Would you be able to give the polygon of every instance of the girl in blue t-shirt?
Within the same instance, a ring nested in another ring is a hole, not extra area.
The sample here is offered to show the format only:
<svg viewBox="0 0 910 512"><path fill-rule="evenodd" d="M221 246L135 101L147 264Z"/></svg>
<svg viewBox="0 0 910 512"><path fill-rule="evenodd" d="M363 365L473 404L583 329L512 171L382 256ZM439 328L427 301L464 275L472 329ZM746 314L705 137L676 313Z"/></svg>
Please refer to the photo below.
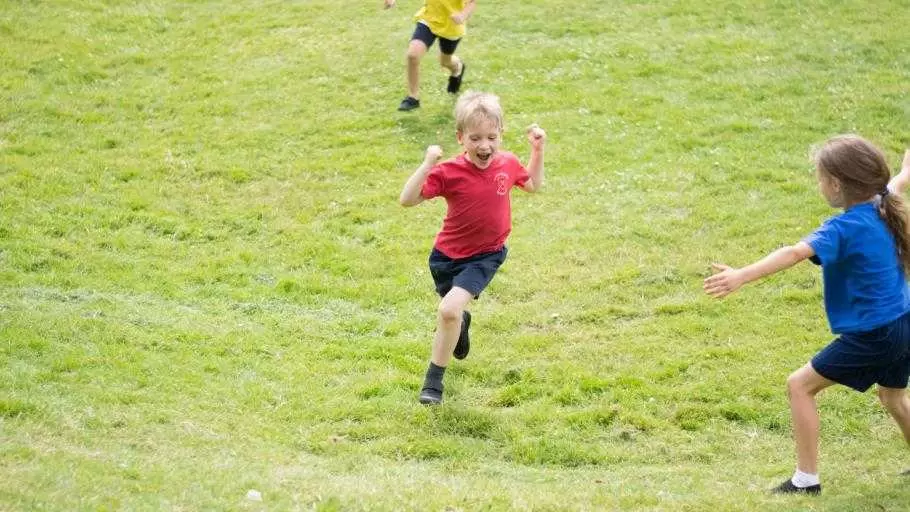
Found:
<svg viewBox="0 0 910 512"><path fill-rule="evenodd" d="M897 423L906 439L910 444L910 400L906 391L910 368L910 296L906 276L910 265L910 220L901 194L910 181L910 150L905 153L901 172L889 182L890 172L883 153L868 141L852 134L829 139L815 155L816 176L821 194L832 207L843 208L844 212L829 219L817 230L794 245L779 249L749 266L738 268L714 264L717 273L704 280L704 292L717 298L724 297L747 283L788 268L806 259L822 266L825 310L832 332L839 335L807 364L789 375L787 384L797 455L797 466L794 476L772 490L782 493L798 492L818 494L821 490L817 468L819 421L814 395L837 382L864 393L872 384L878 384L878 398Z"/></svg>

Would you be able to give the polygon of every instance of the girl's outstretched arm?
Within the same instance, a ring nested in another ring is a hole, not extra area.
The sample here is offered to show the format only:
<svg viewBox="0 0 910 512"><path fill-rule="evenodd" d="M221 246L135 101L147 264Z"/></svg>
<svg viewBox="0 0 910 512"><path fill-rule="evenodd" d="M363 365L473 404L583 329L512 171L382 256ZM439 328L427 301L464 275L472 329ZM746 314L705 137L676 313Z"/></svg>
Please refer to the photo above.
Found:
<svg viewBox="0 0 910 512"><path fill-rule="evenodd" d="M901 171L890 180L888 187L891 192L902 196L906 188L910 182L910 150L905 151L905 152L902 164Z"/></svg>
<svg viewBox="0 0 910 512"><path fill-rule="evenodd" d="M804 242L800 242L794 245L781 248L769 254L760 260L748 266L738 269L721 264L712 264L713 268L718 272L704 280L703 288L706 293L716 298L721 298L735 291L743 285L785 269L811 257L815 254L811 246Z"/></svg>
<svg viewBox="0 0 910 512"><path fill-rule="evenodd" d="M427 148L424 161L421 164L410 177L405 184L399 198L400 204L404 206L414 206L425 200L421 195L421 190L426 179L435 164L442 157L442 150L440 146L436 145L432 145Z"/></svg>

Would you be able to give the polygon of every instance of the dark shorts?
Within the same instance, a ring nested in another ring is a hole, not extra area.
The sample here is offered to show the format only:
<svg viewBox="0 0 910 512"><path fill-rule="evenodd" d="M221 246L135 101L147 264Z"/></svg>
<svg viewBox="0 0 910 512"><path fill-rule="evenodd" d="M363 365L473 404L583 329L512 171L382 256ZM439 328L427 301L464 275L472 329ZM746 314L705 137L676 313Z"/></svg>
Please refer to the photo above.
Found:
<svg viewBox="0 0 910 512"><path fill-rule="evenodd" d="M910 371L910 312L884 326L867 332L842 334L816 355L811 362L813 369L825 378L862 392L866 391L874 384L890 388L906 388Z"/></svg>
<svg viewBox="0 0 910 512"><path fill-rule="evenodd" d="M418 22L411 38L411 40L421 40L429 49L433 44L433 42L438 38L432 32L427 25ZM454 40L438 37L439 41L441 54L450 55L454 54L457 47L461 39Z"/></svg>
<svg viewBox="0 0 910 512"><path fill-rule="evenodd" d="M465 258L453 259L434 248L429 257L429 266L438 294L443 297L455 286L465 289L477 298L484 289L488 286L498 269L504 262L509 251L504 247L498 251L489 253L484 253Z"/></svg>

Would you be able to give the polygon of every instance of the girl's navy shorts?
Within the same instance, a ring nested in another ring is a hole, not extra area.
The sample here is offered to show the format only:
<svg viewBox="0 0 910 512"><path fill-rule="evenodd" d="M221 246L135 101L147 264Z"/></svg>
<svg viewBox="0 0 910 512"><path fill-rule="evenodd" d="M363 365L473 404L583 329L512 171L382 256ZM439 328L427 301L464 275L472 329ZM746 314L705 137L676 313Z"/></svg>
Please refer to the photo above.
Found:
<svg viewBox="0 0 910 512"><path fill-rule="evenodd" d="M813 369L825 378L862 392L866 391L874 384L890 388L906 388L910 371L910 312L886 325L866 332L848 333L842 334L816 355L811 362Z"/></svg>
<svg viewBox="0 0 910 512"><path fill-rule="evenodd" d="M438 36L432 33L428 26L422 23L418 22L411 38L411 40L421 40L429 49ZM452 40L440 37L439 36L440 52L448 56L454 54L461 39Z"/></svg>
<svg viewBox="0 0 910 512"><path fill-rule="evenodd" d="M453 259L447 256L434 247L429 257L429 266L437 292L442 298L455 286L465 289L477 298L488 285L499 268L505 260L508 252L505 246L501 249L494 252L479 254L465 258Z"/></svg>

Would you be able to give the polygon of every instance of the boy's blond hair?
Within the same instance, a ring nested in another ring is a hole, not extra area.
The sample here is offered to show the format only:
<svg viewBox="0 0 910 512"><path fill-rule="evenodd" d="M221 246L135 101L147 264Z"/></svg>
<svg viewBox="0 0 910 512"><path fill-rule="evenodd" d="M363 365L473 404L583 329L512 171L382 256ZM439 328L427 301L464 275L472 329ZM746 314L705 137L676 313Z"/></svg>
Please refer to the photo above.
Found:
<svg viewBox="0 0 910 512"><path fill-rule="evenodd" d="M474 126L479 122L483 120L492 122L502 130L503 128L503 117L502 108L499 101L499 97L493 94L475 91L469 91L460 96L455 106L454 113L456 124L456 131L463 132L468 126Z"/></svg>

